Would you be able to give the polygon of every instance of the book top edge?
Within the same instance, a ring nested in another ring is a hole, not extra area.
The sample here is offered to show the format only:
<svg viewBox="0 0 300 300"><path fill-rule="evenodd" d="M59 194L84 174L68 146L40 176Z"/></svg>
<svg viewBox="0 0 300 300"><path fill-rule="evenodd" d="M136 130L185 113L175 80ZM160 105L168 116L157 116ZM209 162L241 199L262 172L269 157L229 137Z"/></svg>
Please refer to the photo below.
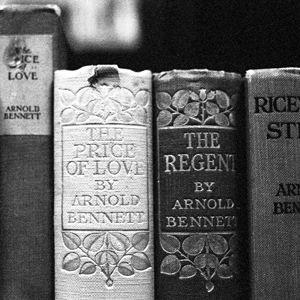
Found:
<svg viewBox="0 0 300 300"><path fill-rule="evenodd" d="M241 79L242 77L240 74L231 72L220 71L204 69L200 69L180 70L175 69L170 71L165 71L158 73L154 73L154 79L162 81L166 80L167 81L174 78L192 80L197 80L202 78L205 77L224 78Z"/></svg>
<svg viewBox="0 0 300 300"><path fill-rule="evenodd" d="M151 79L152 73L150 70L146 70L138 72L128 69L119 68L117 65L91 65L89 66L85 66L80 68L76 70L59 70L55 71L55 77L58 78L66 78L82 76L84 77L87 76L92 76L111 77L118 76L116 75L120 74L124 76L137 77L150 77Z"/></svg>
<svg viewBox="0 0 300 300"><path fill-rule="evenodd" d="M248 78L250 78L254 76L264 77L268 77L287 76L299 76L300 74L300 68L296 67L286 67L284 68L275 68L259 69L255 69L247 70L246 73L245 77Z"/></svg>
<svg viewBox="0 0 300 300"><path fill-rule="evenodd" d="M49 4L45 5L41 4L26 4L28 5L22 4L9 4L11 5L5 4L7 5L0 5L0 12L4 12L17 13L15 12L22 13L26 12L28 13L45 11L46 12L51 12L55 14L60 17L61 15L61 10L59 6L55 4Z"/></svg>

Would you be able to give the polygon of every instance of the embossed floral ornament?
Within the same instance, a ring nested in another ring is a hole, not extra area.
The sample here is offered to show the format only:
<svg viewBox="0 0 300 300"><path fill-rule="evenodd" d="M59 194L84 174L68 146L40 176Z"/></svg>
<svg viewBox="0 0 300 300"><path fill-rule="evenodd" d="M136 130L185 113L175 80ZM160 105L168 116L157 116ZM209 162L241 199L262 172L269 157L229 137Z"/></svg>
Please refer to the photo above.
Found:
<svg viewBox="0 0 300 300"><path fill-rule="evenodd" d="M234 235L230 237L229 242L223 235L210 233L212 234L195 234L187 237L182 241L182 245L178 238L169 234L160 234L160 244L162 248L168 255L162 260L161 264L160 273L167 275L175 275L179 272L179 279L186 279L194 277L199 273L206 281L206 291L211 292L214 288L214 284L211 280L216 276L222 279L227 279L232 278L234 273L238 272L236 262L237 258L236 251L237 237Z"/></svg>
<svg viewBox="0 0 300 300"><path fill-rule="evenodd" d="M79 270L79 275L93 275L98 269L106 278L106 285L110 287L114 282L112 275L116 272L124 276L132 276L139 271L144 271L152 267L147 254L144 252L147 248L149 243L149 232L139 232L135 234L130 238L124 234L119 232L101 232L91 233L85 236L81 239L79 235L72 232L63 232L62 234L65 247L70 251L63 257L62 264L62 269L66 271L71 272Z"/></svg>
<svg viewBox="0 0 300 300"><path fill-rule="evenodd" d="M5 50L3 57L4 62L8 67L12 69L16 68L23 71L25 70L27 64L22 57L23 56L31 53L31 51L26 45L26 41L24 37L13 37L10 41L9 45L8 46Z"/></svg>
<svg viewBox="0 0 300 300"><path fill-rule="evenodd" d="M120 82L118 77L114 77L108 81L94 76L88 79L91 84L80 89L75 93L73 91L66 89L60 89L59 92L61 103L63 107L61 114L61 123L84 123L92 119L104 124L111 123L142 124L147 124L147 107L151 99L151 93L147 90L140 90L135 95L128 89L119 86Z"/></svg>
<svg viewBox="0 0 300 300"><path fill-rule="evenodd" d="M230 98L224 91L218 90L211 90L201 89L196 93L193 91L184 89L178 91L172 96L165 92L160 92L156 93L156 105L160 111L157 117L157 123L159 127L170 126L199 125L215 125L227 127L235 127L235 110L236 102L238 99L238 94L233 94Z"/></svg>

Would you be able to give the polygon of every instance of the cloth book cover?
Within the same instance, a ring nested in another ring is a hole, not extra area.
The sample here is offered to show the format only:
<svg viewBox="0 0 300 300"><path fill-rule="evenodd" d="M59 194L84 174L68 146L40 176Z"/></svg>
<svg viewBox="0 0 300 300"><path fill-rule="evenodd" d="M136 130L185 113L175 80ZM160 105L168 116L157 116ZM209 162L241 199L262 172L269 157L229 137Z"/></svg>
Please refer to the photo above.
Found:
<svg viewBox="0 0 300 300"><path fill-rule="evenodd" d="M244 294L246 273L242 270L239 257L245 237L241 232L243 207L246 202L246 196L243 192L244 175L242 171L241 149L243 139L238 136L240 125L239 117L242 100L243 83L240 75L221 71L203 70L175 70L154 75L155 109L155 175L156 235L155 244L156 264L156 299L166 300L183 299L189 300L200 299L239 299Z"/></svg>
<svg viewBox="0 0 300 300"><path fill-rule="evenodd" d="M53 229L53 149L52 120L53 74L55 69L64 66L64 58L65 54L63 35L60 23L60 11L58 7L53 5L12 5L0 7L0 207L0 299L7 300L52 300L54 296Z"/></svg>
<svg viewBox="0 0 300 300"><path fill-rule="evenodd" d="M248 120L247 129L249 174L248 178L249 196L250 231L251 251L250 255L252 299L263 300L299 299L300 289L300 284L299 280L300 268L299 264L300 260L300 222L299 218L300 208L299 196L300 192L300 125L299 121L300 101L300 68L280 68L276 69L248 70L246 75L247 83L247 110Z"/></svg>
<svg viewBox="0 0 300 300"><path fill-rule="evenodd" d="M135 72L112 65L84 66L76 71L59 70L55 74L55 267L56 299L83 300L89 299L126 300L153 300L154 288L153 235L152 156L152 87L150 71Z"/></svg>

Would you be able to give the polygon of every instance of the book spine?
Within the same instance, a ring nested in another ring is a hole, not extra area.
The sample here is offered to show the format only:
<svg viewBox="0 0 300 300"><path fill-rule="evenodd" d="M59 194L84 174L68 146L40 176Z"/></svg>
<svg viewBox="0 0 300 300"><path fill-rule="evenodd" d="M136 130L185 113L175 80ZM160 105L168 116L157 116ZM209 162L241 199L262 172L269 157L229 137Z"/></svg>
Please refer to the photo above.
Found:
<svg viewBox="0 0 300 300"><path fill-rule="evenodd" d="M52 300L54 296L53 229L53 168L52 101L53 71L61 64L57 54L59 49L62 57L62 39L58 13L59 9L55 6L17 6L1 6L0 13L0 96L1 100L0 107L0 218L1 227L0 232L1 247L0 256L0 284L1 288L0 299L30 300L37 299Z"/></svg>
<svg viewBox="0 0 300 300"><path fill-rule="evenodd" d="M175 70L154 75L154 87L156 102L155 114L156 120L156 157L155 161L156 169L155 193L157 236L155 249L156 259L156 299L168 300L183 299L239 299L243 293L240 277L246 277L240 272L238 256L240 246L239 227L239 212L242 206L239 188L242 178L240 170L240 164L237 129L237 109L241 101L242 81L238 74L204 70L195 70L185 71Z"/></svg>
<svg viewBox="0 0 300 300"><path fill-rule="evenodd" d="M300 286L297 274L300 274L299 259L300 240L299 236L300 226L300 203L299 199L300 191L300 158L299 154L300 148L300 127L299 123L300 99L300 68L283 68L275 69L251 70L247 72L247 100L248 127L247 132L249 144L248 158L249 170L249 198L251 257L251 275L252 299L266 300L271 299L277 300L282 299L299 299Z"/></svg>
<svg viewBox="0 0 300 300"><path fill-rule="evenodd" d="M57 71L55 77L55 255L56 299L84 300L103 299L112 300L153 299L154 289L153 267L152 172L152 136L151 71L135 72L119 68L114 65L87 66L75 71Z"/></svg>

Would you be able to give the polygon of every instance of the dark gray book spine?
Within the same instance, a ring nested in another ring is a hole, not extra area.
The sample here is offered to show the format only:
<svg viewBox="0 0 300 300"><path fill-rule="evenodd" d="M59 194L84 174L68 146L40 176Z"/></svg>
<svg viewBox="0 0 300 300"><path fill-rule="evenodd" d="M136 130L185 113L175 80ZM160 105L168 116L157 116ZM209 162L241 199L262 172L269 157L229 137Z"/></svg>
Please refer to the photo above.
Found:
<svg viewBox="0 0 300 300"><path fill-rule="evenodd" d="M300 104L300 68L280 68L276 69L251 70L246 73L247 82L247 108L248 124L247 130L248 150L249 180L248 184L249 192L251 279L252 299L263 300L299 299L300 289L299 277L300 269L299 263L300 259L300 239L299 235L300 227L300 203L299 199L300 191L300 158L299 154L300 148L300 125L299 120Z"/></svg>
<svg viewBox="0 0 300 300"><path fill-rule="evenodd" d="M25 6L13 5L1 7L0 12L0 111L0 243L0 299L11 300L52 300L54 296L53 203L53 150L52 117L53 73L58 67L62 67L65 55L59 17L60 12L58 6Z"/></svg>
<svg viewBox="0 0 300 300"><path fill-rule="evenodd" d="M239 256L241 249L240 234L240 213L246 201L245 195L241 196L243 178L241 170L241 158L238 150L240 142L238 135L240 125L237 121L239 107L242 101L242 78L237 74L205 70L175 71L163 72L154 77L154 86L156 103L155 108L156 132L156 173L156 191L155 195L157 234L155 250L156 258L156 297L161 300L178 299L192 300L197 299L240 299L241 295L245 295L244 287L241 282L246 279L246 274L241 270Z"/></svg>

